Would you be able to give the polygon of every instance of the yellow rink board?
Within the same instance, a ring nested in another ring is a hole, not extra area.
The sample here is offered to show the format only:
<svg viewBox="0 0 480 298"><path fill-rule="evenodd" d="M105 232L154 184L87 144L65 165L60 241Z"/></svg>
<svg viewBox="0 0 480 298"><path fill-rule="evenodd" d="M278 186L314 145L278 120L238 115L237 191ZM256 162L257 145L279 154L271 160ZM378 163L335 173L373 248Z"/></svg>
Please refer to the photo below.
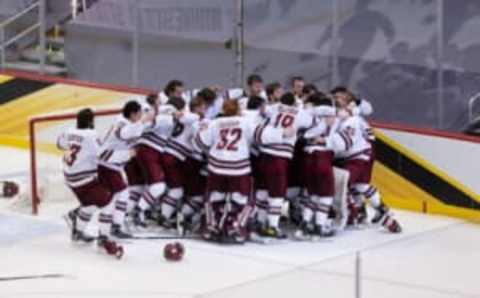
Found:
<svg viewBox="0 0 480 298"><path fill-rule="evenodd" d="M397 208L420 212L458 217L469 220L476 221L480 218L480 211L476 211L469 209L448 205L438 200L398 174L376 161L374 168L372 179L372 184L376 186L379 190L383 199L387 205L392 207Z"/></svg>
<svg viewBox="0 0 480 298"><path fill-rule="evenodd" d="M5 75L0 75L0 84L2 84L9 81L13 79L13 77Z"/></svg>

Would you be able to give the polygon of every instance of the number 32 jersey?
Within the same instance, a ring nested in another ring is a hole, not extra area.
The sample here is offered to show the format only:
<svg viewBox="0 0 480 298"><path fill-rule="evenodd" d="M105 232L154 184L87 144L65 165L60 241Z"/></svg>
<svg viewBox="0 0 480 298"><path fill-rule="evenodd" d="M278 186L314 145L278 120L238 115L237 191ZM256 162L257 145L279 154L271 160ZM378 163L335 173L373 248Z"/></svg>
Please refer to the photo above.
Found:
<svg viewBox="0 0 480 298"><path fill-rule="evenodd" d="M255 127L247 118L238 116L222 117L214 120L205 128L200 130L196 139L197 145L202 148L208 153L208 170L218 175L235 176L247 175L251 172L250 163L250 153L249 149L253 139Z"/></svg>
<svg viewBox="0 0 480 298"><path fill-rule="evenodd" d="M99 147L97 133L94 129L84 129L70 128L58 137L57 142L57 147L60 149L65 151L63 159L63 170L67 185L74 187L78 187L89 183L94 180L97 176L98 157Z"/></svg>

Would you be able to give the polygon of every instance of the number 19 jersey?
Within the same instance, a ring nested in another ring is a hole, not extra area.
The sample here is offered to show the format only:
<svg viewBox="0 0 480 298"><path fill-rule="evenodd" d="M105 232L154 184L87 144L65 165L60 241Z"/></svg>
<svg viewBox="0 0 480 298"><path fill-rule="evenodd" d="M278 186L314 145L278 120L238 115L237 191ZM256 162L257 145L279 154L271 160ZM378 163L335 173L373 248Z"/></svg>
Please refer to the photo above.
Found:
<svg viewBox="0 0 480 298"><path fill-rule="evenodd" d="M260 152L271 155L291 159L293 156L297 135L299 130L308 129L314 125L314 117L307 111L305 109L294 106L289 106L282 104L273 104L275 105L268 106L265 112L266 116L269 120L267 125L277 128L284 128L292 127L297 133L292 137L283 139L280 143L272 143L260 146Z"/></svg>

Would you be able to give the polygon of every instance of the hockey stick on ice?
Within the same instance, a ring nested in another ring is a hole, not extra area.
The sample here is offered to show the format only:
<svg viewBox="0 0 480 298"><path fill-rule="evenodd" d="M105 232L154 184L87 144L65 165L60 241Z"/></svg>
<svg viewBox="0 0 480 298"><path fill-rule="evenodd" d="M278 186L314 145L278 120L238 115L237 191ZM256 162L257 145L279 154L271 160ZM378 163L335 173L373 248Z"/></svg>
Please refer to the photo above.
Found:
<svg viewBox="0 0 480 298"><path fill-rule="evenodd" d="M133 236L130 238L125 239L128 240L175 240L196 240L201 239L203 238L199 235L195 235L187 236L188 235L182 236L156 236L152 235L150 236Z"/></svg>
<svg viewBox="0 0 480 298"><path fill-rule="evenodd" d="M0 277L0 282L5 281L28 280L29 279L42 279L59 278L63 278L67 277L67 275L61 274L44 274L42 275L34 275L16 276L4 277Z"/></svg>

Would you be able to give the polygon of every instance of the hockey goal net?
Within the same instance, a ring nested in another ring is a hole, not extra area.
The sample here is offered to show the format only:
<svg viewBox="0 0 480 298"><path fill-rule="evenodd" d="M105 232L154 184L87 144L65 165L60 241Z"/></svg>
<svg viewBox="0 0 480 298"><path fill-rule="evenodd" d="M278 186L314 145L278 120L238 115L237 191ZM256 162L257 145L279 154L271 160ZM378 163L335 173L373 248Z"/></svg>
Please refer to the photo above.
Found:
<svg viewBox="0 0 480 298"><path fill-rule="evenodd" d="M30 168L28 182L23 196L19 201L19 208L28 209L31 205L31 212L36 215L43 206L59 203L70 205L76 205L76 200L73 194L64 182L62 167L62 157L63 153L57 147L56 142L59 135L64 131L70 127L75 127L76 123L76 113L79 109L72 111L59 112L46 115L36 116L30 119L29 124L30 150ZM100 139L104 136L113 122L114 117L118 115L120 109L113 108L109 109L97 109L95 112L95 128Z"/></svg>

